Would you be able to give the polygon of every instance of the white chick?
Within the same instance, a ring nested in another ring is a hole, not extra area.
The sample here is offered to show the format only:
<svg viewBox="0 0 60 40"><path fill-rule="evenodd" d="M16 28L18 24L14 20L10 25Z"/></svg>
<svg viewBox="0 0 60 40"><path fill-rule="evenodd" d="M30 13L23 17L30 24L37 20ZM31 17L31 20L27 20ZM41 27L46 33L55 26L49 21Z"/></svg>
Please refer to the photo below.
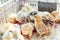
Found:
<svg viewBox="0 0 60 40"><path fill-rule="evenodd" d="M5 23L5 24L0 26L0 30L1 28L0 32L2 33L7 32L5 31L9 28L7 27L12 23Z"/></svg>
<svg viewBox="0 0 60 40"><path fill-rule="evenodd" d="M8 28L8 26L12 23L5 23L4 25L0 25L0 33L1 35L5 33Z"/></svg>
<svg viewBox="0 0 60 40"><path fill-rule="evenodd" d="M22 21L25 21L27 16L30 15L25 12L21 11L17 13L16 18L17 21L20 22L25 23Z"/></svg>
<svg viewBox="0 0 60 40"><path fill-rule="evenodd" d="M24 38L21 34L16 36L20 36L18 38L14 38L14 34L11 32L5 32L3 36L2 35L2 40L24 40Z"/></svg>
<svg viewBox="0 0 60 40"><path fill-rule="evenodd" d="M25 18L29 15L31 11L33 11L32 7L28 4L27 3L23 5L25 6L23 7L22 7L21 11L18 12L16 16L16 20L19 21L23 20Z"/></svg>
<svg viewBox="0 0 60 40"><path fill-rule="evenodd" d="M15 32L20 33L20 27L18 25L18 27L13 24L10 24L8 27L7 31L10 31L14 33Z"/></svg>
<svg viewBox="0 0 60 40"><path fill-rule="evenodd" d="M12 40L13 38L13 34L10 32L5 32L2 37L2 40Z"/></svg>
<svg viewBox="0 0 60 40"><path fill-rule="evenodd" d="M16 16L16 20L19 21L23 20L24 19L23 14L23 12L21 11L17 13Z"/></svg>
<svg viewBox="0 0 60 40"><path fill-rule="evenodd" d="M21 39L21 40L25 39L23 37L20 32L20 26L17 24L10 24L8 30L7 28L8 33L9 31L13 33L14 37L18 38L17 39L17 40ZM23 39L22 39L22 38L23 38Z"/></svg>
<svg viewBox="0 0 60 40"><path fill-rule="evenodd" d="M27 3L25 3L23 8L22 9L23 12L31 13L29 12L33 11L33 8Z"/></svg>
<svg viewBox="0 0 60 40"><path fill-rule="evenodd" d="M28 35L30 37L32 36L33 26L31 25L31 23L26 23L26 24L24 24L21 26L22 33L23 35ZM29 35L28 34L29 34Z"/></svg>
<svg viewBox="0 0 60 40"><path fill-rule="evenodd" d="M14 36L13 37L17 37L17 40L24 40L24 37L21 35L21 33L20 33L20 26L18 24L6 23L6 24L4 24L4 26L0 26L2 30L0 30L2 33L5 33L3 34L3 40L5 40L5 38L7 38L9 33L9 36L11 36L13 34ZM13 40L13 39L9 39L9 40ZM9 38L12 38L12 37L9 37ZM8 40L8 39L6 39L6 40ZM3 28L2 28L3 27ZM11 34L11 35L10 35ZM6 36L5 36L6 35ZM14 39L15 40L15 39Z"/></svg>

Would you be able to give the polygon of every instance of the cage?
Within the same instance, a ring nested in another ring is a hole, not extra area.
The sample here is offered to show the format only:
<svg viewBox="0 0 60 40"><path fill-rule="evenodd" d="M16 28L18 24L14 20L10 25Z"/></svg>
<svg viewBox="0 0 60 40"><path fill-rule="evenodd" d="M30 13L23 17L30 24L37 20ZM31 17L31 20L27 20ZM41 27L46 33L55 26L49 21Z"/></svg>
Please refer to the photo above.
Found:
<svg viewBox="0 0 60 40"><path fill-rule="evenodd" d="M0 24L4 25L2 24L7 23L7 18L9 14L10 16L10 13L19 13L19 12L21 9L23 4L28 3L35 11L42 12L46 11L51 13L53 11L58 11L60 14L60 0L10 0L8 1L6 0L5 4L3 1L3 3L0 7ZM0 37L1 39L1 35ZM37 38L36 40L38 40ZM34 38L34 40L35 40L35 39Z"/></svg>

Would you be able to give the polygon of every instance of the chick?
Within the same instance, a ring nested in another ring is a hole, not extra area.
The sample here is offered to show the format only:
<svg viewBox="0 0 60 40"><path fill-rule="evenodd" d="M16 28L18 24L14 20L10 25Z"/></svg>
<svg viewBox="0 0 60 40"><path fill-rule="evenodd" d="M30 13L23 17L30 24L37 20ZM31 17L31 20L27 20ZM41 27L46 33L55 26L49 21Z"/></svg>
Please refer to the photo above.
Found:
<svg viewBox="0 0 60 40"><path fill-rule="evenodd" d="M28 3L26 3L22 6L24 6L21 10L25 12L29 13L34 10L33 9Z"/></svg>
<svg viewBox="0 0 60 40"><path fill-rule="evenodd" d="M5 32L2 37L2 40L13 40L11 39L15 40L13 38L13 34L10 32Z"/></svg>
<svg viewBox="0 0 60 40"><path fill-rule="evenodd" d="M56 11L54 11L50 14L55 18L57 17L59 13Z"/></svg>
<svg viewBox="0 0 60 40"><path fill-rule="evenodd" d="M10 23L15 23L16 21L16 14L12 13L9 15L8 14L7 22Z"/></svg>
<svg viewBox="0 0 60 40"><path fill-rule="evenodd" d="M20 28L21 27L17 24L8 24L10 25L6 25L8 26L6 30L6 32L11 32L13 35L14 39L20 40L20 39L23 40L25 38L21 35ZM22 37L21 38L21 36L22 36ZM22 38L23 38L23 39L22 39Z"/></svg>
<svg viewBox="0 0 60 40"><path fill-rule="evenodd" d="M41 37L43 36L41 35L48 34L50 30L49 29L43 22L42 19L43 18L38 15L35 15L35 27L37 31L37 32L40 36Z"/></svg>
<svg viewBox="0 0 60 40"><path fill-rule="evenodd" d="M23 24L21 27L22 33L24 35L28 35L30 38L32 36L33 26L32 27L31 23L25 23L27 24Z"/></svg>
<svg viewBox="0 0 60 40"><path fill-rule="evenodd" d="M56 23L60 23L60 15L57 11L53 11L52 14L55 18L54 19L55 24Z"/></svg>

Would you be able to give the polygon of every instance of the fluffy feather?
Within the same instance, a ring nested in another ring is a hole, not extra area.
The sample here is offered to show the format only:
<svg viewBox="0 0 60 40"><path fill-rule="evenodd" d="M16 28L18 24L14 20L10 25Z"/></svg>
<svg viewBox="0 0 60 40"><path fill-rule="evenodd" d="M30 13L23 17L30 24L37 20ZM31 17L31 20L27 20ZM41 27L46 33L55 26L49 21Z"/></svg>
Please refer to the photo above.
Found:
<svg viewBox="0 0 60 40"><path fill-rule="evenodd" d="M31 25L31 23L26 23L26 24L24 24L21 26L22 33L23 35L28 35L30 37L32 36L33 26ZM28 34L29 34L29 35Z"/></svg>

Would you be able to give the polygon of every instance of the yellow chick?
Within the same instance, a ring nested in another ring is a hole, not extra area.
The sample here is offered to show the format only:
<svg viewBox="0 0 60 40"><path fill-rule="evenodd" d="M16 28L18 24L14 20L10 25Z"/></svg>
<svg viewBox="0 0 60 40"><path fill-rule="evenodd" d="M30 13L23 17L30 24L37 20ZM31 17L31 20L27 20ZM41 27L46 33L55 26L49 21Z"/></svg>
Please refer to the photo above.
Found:
<svg viewBox="0 0 60 40"><path fill-rule="evenodd" d="M23 36L24 35L28 35L30 38L32 35L33 25L32 27L31 23L25 23L27 24L23 24L21 27Z"/></svg>
<svg viewBox="0 0 60 40"><path fill-rule="evenodd" d="M15 23L16 21L16 14L15 14L11 13L13 14L8 15L7 22L11 23Z"/></svg>

